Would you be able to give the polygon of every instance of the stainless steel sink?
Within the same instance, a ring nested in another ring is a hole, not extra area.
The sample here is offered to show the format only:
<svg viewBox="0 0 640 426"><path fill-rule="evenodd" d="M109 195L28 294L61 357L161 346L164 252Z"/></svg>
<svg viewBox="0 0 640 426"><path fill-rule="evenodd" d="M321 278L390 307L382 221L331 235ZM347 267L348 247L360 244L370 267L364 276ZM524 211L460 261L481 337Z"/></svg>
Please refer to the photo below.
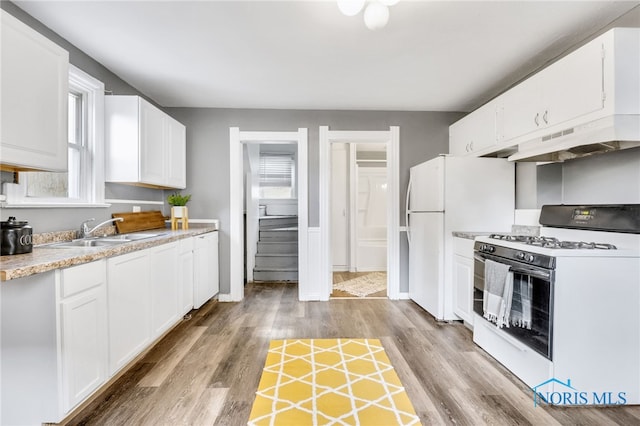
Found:
<svg viewBox="0 0 640 426"><path fill-rule="evenodd" d="M113 241L106 240L102 239L80 239L76 240L56 243L46 245L47 248L67 248L106 247L112 246L120 244L127 242L127 240Z"/></svg>
<svg viewBox="0 0 640 426"><path fill-rule="evenodd" d="M123 234L101 237L100 240L107 241L120 241L122 242L135 241L161 236L167 233L130 233L128 234Z"/></svg>
<svg viewBox="0 0 640 426"><path fill-rule="evenodd" d="M165 235L167 233L131 233L127 234L123 234L101 237L87 238L57 243L49 244L43 247L52 248L80 248L103 247L115 246L121 244Z"/></svg>

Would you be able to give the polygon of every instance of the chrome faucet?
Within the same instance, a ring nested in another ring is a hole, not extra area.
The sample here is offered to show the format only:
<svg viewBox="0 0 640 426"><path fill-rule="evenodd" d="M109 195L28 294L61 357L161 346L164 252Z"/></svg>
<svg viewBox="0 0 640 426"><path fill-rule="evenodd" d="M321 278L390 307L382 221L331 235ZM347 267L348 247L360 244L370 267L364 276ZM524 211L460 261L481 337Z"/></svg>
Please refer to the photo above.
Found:
<svg viewBox="0 0 640 426"><path fill-rule="evenodd" d="M105 220L91 229L90 230L87 224L90 222L95 221L95 217L82 222L80 229L80 238L86 238L90 236L93 231L106 224L112 222L124 221L125 220L121 217Z"/></svg>

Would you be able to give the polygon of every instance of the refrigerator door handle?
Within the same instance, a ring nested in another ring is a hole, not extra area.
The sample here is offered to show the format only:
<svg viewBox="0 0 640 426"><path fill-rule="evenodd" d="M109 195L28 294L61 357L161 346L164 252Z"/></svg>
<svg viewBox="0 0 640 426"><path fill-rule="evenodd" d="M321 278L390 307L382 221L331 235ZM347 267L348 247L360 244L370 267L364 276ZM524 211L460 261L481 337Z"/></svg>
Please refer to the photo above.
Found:
<svg viewBox="0 0 640 426"><path fill-rule="evenodd" d="M411 245L410 226L410 209L409 211L410 203L410 196L412 184L412 180L410 176L406 194L406 206L405 210L406 214L405 225L407 238L409 246Z"/></svg>

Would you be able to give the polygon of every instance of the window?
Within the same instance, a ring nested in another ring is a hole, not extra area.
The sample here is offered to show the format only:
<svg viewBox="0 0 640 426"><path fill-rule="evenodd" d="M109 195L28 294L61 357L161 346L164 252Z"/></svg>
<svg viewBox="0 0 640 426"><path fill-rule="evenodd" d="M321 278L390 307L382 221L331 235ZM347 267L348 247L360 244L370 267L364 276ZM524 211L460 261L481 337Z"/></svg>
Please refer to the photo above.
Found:
<svg viewBox="0 0 640 426"><path fill-rule="evenodd" d="M68 118L68 171L64 173L44 172L19 172L19 184L7 186L8 203L12 205L36 206L60 206L64 207L75 206L102 206L104 202L104 185L103 144L104 84L70 64L69 73Z"/></svg>
<svg viewBox="0 0 640 426"><path fill-rule="evenodd" d="M260 153L259 174L260 198L283 199L296 198L295 185L295 157L291 154L269 153Z"/></svg>

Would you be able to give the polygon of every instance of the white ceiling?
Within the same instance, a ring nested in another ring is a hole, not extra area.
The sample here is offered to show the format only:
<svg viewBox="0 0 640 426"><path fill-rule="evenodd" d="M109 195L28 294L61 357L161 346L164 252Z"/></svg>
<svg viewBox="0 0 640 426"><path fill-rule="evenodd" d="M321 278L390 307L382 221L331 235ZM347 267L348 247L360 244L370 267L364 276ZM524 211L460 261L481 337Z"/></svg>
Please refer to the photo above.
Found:
<svg viewBox="0 0 640 426"><path fill-rule="evenodd" d="M162 106L300 109L348 109L446 111L469 111L542 65L596 32L640 2L588 1L469 1L401 1L390 9L390 22L383 30L371 31L364 26L362 14L349 18L340 13L334 1L67 1L15 1L20 7Z"/></svg>

